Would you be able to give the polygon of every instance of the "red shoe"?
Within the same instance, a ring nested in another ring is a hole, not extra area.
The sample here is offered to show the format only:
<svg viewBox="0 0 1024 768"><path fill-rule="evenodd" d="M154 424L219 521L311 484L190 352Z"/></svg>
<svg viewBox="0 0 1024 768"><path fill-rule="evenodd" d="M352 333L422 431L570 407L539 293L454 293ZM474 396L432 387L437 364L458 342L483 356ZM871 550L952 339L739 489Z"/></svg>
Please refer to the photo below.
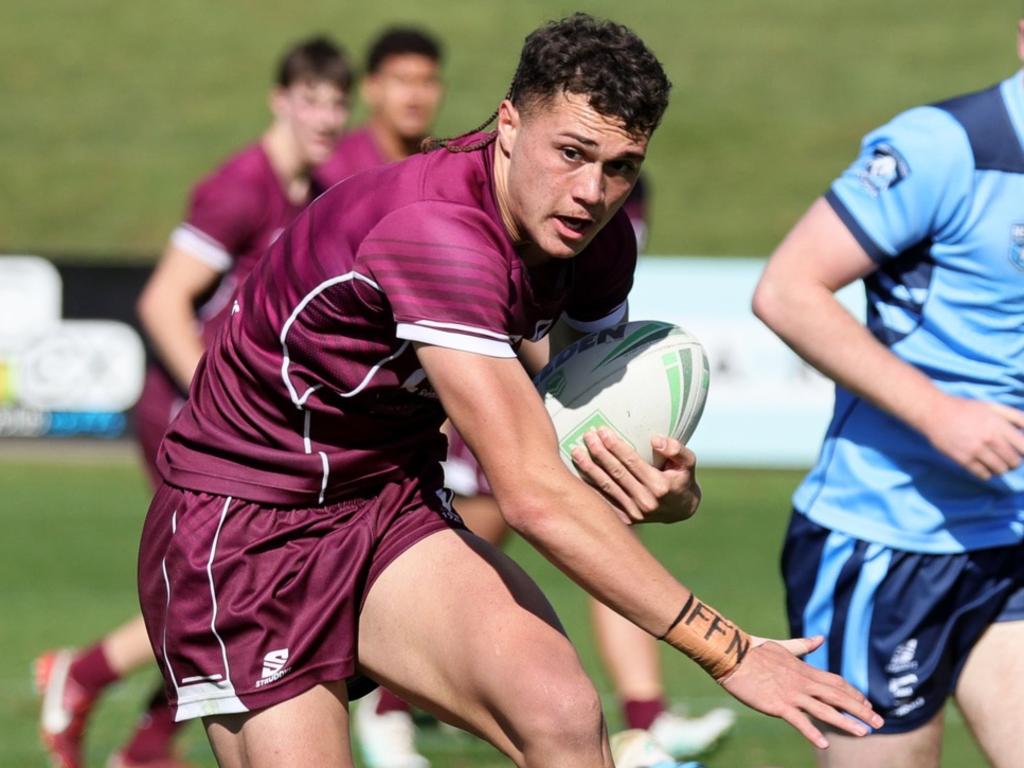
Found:
<svg viewBox="0 0 1024 768"><path fill-rule="evenodd" d="M40 734L43 745L55 768L82 768L81 750L86 721L94 701L68 674L75 652L69 648L45 653L36 659L34 665L35 687L42 700L40 722Z"/></svg>

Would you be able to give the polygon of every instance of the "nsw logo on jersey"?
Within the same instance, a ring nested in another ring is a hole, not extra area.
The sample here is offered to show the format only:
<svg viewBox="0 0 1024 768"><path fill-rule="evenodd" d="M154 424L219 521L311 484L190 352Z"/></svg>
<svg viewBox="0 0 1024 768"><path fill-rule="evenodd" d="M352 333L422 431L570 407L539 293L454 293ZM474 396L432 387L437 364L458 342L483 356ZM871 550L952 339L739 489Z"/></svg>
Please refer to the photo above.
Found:
<svg viewBox="0 0 1024 768"><path fill-rule="evenodd" d="M1011 240L1009 254L1010 260L1017 269L1024 271L1024 222L1014 223L1011 227Z"/></svg>
<svg viewBox="0 0 1024 768"><path fill-rule="evenodd" d="M893 187L909 175L910 169L902 155L893 146L886 144L881 144L874 149L873 153L859 173L859 179L873 197L880 193Z"/></svg>

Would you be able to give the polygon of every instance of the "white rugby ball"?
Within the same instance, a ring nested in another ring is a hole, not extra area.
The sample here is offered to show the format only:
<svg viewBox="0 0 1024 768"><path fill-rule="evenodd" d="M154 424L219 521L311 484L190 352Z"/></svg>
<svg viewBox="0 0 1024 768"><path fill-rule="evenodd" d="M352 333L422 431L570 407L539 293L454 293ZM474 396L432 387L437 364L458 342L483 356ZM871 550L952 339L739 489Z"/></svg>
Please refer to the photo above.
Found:
<svg viewBox="0 0 1024 768"><path fill-rule="evenodd" d="M653 435L669 435L686 444L696 428L704 409L709 383L709 366L703 347L696 338L678 326L658 321L630 321L587 336L566 347L536 376L534 382L542 396L558 437L560 453L567 466L576 472L570 453L576 445L583 445L583 435L591 429L603 426L615 431L647 461L656 464L651 446Z"/></svg>

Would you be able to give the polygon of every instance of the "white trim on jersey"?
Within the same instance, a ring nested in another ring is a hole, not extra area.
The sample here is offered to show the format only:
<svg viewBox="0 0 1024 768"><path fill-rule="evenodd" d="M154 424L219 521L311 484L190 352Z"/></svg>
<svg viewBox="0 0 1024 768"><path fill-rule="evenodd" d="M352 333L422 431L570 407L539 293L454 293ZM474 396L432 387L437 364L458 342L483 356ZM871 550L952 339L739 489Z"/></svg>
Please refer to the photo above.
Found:
<svg viewBox="0 0 1024 768"><path fill-rule="evenodd" d="M322 451L317 451L321 459L323 470L321 489L318 499L318 504L323 504L328 484L330 470L328 458L326 453Z"/></svg>
<svg viewBox="0 0 1024 768"><path fill-rule="evenodd" d="M187 252L201 262L221 273L227 272L235 261L224 246L213 238L193 226L183 222L172 233L170 239L171 244L178 248Z"/></svg>
<svg viewBox="0 0 1024 768"><path fill-rule="evenodd" d="M306 391L300 398L289 378L288 370L290 363L290 359L287 341L287 335L292 325L308 304L322 292L333 285L354 280L359 280L382 292L381 286L371 279L355 271L351 271L342 275L338 275L323 282L307 293L294 309L282 327L279 338L282 348L283 357L281 369L282 379L293 402L298 408L302 408L306 400L318 387L313 387ZM404 351L404 346L394 355L380 362L371 371L371 376L378 370L380 366ZM369 376L360 386L347 395L341 396L351 396L361 390L369 382Z"/></svg>
<svg viewBox="0 0 1024 768"><path fill-rule="evenodd" d="M412 341L416 341L458 350L472 352L498 358L513 358L517 355L506 338L505 342L489 340L461 333L444 331L419 324L405 323L398 323L396 330L396 336Z"/></svg>
<svg viewBox="0 0 1024 768"><path fill-rule="evenodd" d="M600 331L620 323L626 316L628 309L628 302L624 301L605 316L597 320L589 321L581 321L571 318L567 313L563 313L562 318L568 327L575 331L582 333L592 333Z"/></svg>
<svg viewBox="0 0 1024 768"><path fill-rule="evenodd" d="M415 325L467 333L486 336L502 341L508 342L510 338L508 334L493 331L475 326L471 326L463 324L424 320L413 321Z"/></svg>

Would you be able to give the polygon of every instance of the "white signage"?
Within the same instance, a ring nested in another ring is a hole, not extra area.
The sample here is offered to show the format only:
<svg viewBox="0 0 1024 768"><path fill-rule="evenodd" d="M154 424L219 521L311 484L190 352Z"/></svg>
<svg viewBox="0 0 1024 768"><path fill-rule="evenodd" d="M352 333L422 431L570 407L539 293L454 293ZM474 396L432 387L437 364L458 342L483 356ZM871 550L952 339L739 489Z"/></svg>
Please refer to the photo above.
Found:
<svg viewBox="0 0 1024 768"><path fill-rule="evenodd" d="M702 464L743 466L808 466L814 461L830 417L833 400L833 384L809 367L755 317L750 310L751 297L765 263L764 259L648 257L641 260L630 300L630 319L674 322L697 336L705 346L711 365L710 390L702 420L690 444ZM840 291L839 298L859 319L864 315L863 288L858 284Z"/></svg>
<svg viewBox="0 0 1024 768"><path fill-rule="evenodd" d="M51 417L55 414L89 414L95 417L123 412L133 405L141 393L145 364L144 347L137 333L125 323L108 320L62 320L61 315L61 282L56 269L44 259L26 256L0 257L0 430L0 434L37 434L78 431L68 423L86 423L64 415L55 426Z"/></svg>

